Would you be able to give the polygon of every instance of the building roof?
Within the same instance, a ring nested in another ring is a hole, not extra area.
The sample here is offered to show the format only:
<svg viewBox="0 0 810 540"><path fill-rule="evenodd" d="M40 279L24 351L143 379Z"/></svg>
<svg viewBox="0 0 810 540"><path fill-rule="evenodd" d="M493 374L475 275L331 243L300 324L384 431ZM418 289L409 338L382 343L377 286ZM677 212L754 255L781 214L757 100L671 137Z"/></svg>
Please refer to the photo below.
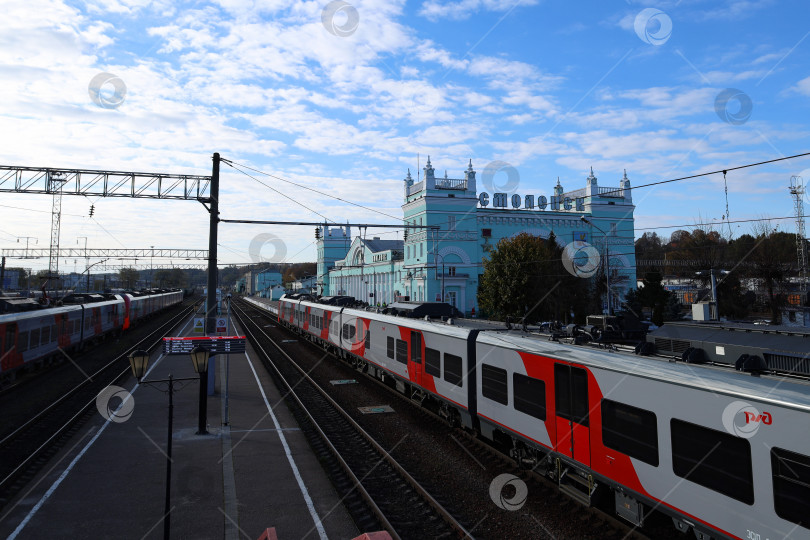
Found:
<svg viewBox="0 0 810 540"><path fill-rule="evenodd" d="M398 250L404 249L404 240L381 240L376 238L374 239L368 239L362 240L367 248L374 253L383 251Z"/></svg>

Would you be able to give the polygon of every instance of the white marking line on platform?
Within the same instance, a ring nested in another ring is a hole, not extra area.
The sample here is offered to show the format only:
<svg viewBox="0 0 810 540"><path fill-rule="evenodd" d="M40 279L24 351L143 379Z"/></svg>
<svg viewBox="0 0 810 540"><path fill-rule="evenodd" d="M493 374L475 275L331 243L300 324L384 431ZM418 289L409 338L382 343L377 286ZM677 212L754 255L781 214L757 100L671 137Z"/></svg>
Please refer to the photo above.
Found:
<svg viewBox="0 0 810 540"><path fill-rule="evenodd" d="M104 431L112 422L108 418L99 430L80 452L71 462L68 466L29 512L7 540L14 540L25 527L44 504L50 497L79 461ZM146 378L165 356L161 353L156 361L144 376ZM129 395L131 396L140 387L140 383L136 383ZM180 332L181 336L192 319L189 320ZM126 400L119 405L118 410L125 404Z"/></svg>
<svg viewBox="0 0 810 540"><path fill-rule="evenodd" d="M294 431L300 431L300 428L290 427L292 428L263 428L259 429L237 430L231 430L230 433L243 433L266 432L271 432Z"/></svg>
<svg viewBox="0 0 810 540"><path fill-rule="evenodd" d="M311 498L293 458L290 449L280 425L268 401L265 393L252 362L247 352L244 353L256 381L265 404L270 415L277 430L287 458L306 503L308 509L319 535L322 540L328 540L323 524L318 516Z"/></svg>

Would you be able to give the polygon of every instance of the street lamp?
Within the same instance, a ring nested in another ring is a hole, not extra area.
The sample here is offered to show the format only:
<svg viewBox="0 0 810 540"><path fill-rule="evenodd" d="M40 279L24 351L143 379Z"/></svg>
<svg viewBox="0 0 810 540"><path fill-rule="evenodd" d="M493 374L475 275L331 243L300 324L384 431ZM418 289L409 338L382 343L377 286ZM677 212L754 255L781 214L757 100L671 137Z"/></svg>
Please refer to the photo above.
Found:
<svg viewBox="0 0 810 540"><path fill-rule="evenodd" d="M170 373L168 379L160 380L142 380L147 371L149 359L149 353L144 350L136 350L130 354L129 359L132 372L140 384L153 385L167 383L169 399L166 463L166 479L164 509L164 539L168 540L170 536L170 521L171 509L170 504L171 482L172 448L173 402L174 384L177 382L198 380L196 377L184 378L174 378ZM207 370L207 365L209 353L205 350L203 355L198 347L191 351L195 372L202 374L198 369ZM203 406L201 402L201 412Z"/></svg>
<svg viewBox="0 0 810 540"><path fill-rule="evenodd" d="M607 315L612 315L612 306L611 297L610 280L609 257L609 247L607 233L594 223L584 216L581 216L580 220L594 227L602 232L605 251L605 258L606 292Z"/></svg>
<svg viewBox="0 0 810 540"><path fill-rule="evenodd" d="M207 374L210 352L206 349L199 347L194 347L190 353L192 361L194 365L195 372L199 374L200 382L199 405L198 426L198 430L197 434L207 434L207 386L208 378Z"/></svg>

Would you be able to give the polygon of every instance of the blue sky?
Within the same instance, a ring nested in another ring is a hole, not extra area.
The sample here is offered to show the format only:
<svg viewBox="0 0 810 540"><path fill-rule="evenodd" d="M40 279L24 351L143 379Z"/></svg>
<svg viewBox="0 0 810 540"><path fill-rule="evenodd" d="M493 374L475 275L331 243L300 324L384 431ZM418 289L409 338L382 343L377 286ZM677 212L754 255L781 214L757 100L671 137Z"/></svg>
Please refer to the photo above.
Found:
<svg viewBox="0 0 810 540"><path fill-rule="evenodd" d="M558 176L566 190L582 188L591 165L602 186L616 186L624 168L635 185L810 151L810 6L801 1L619 1L461 0L452 2L232 0L182 2L137 0L5 0L6 30L0 38L0 143L2 164L209 174L212 153L376 209L366 211L267 177L260 179L308 208L294 203L241 174L223 168L222 218L322 220L312 209L334 221L391 222L401 216L402 178L429 154L438 173L460 178L469 158L479 172L496 159L512 165L520 175L517 193L549 194ZM207 217L199 203L65 197L61 245L73 247L85 235L93 247L207 248ZM722 175L635 191L637 236L653 228L666 237L674 230L665 226L720 220L727 210ZM794 210L787 188L791 174L810 180L810 157L728 173L728 203L731 220L789 216ZM283 240L288 260L315 260L312 228L242 226L220 225L221 262L250 262L249 244L258 234L269 233ZM0 195L0 246L11 247L17 236L34 236L48 246L51 202L48 196ZM127 89L117 97L111 84L102 87L100 107L87 92L95 75L113 73ZM490 191L507 183L503 172L478 189ZM732 225L735 236L751 231L750 224ZM793 221L773 221L781 230L794 231ZM95 205L95 219L86 217L91 202ZM270 247L261 257L277 257Z"/></svg>

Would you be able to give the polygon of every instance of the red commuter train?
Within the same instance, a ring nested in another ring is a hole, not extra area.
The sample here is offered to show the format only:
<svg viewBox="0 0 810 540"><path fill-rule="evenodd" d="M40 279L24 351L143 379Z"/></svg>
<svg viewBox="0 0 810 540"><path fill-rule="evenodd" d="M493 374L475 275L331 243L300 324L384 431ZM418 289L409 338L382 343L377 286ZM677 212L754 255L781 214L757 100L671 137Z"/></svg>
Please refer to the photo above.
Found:
<svg viewBox="0 0 810 540"><path fill-rule="evenodd" d="M414 319L284 297L279 302L278 321L344 358L356 367L390 383L409 396L433 403L442 416L503 445L513 458L557 481L560 489L588 504L598 495L612 497L618 515L639 526L653 510L670 516L677 530L694 533L698 539L724 538L754 540L810 537L810 385L806 381L672 361L550 341L548 337L483 321Z"/></svg>

